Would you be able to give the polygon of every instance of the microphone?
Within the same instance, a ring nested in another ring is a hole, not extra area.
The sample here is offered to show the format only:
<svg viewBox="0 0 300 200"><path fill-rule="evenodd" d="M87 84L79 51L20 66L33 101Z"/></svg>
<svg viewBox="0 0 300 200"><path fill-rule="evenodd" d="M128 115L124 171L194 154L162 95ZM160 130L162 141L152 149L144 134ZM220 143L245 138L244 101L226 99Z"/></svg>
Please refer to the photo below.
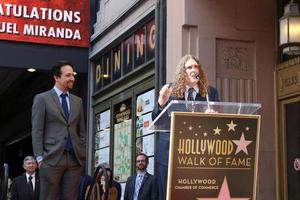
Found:
<svg viewBox="0 0 300 200"><path fill-rule="evenodd" d="M197 78L195 79L200 80L200 78L199 74L196 74L196 72L194 78Z"/></svg>
<svg viewBox="0 0 300 200"><path fill-rule="evenodd" d="M198 80L199 80L199 81L204 88L206 92L206 98L208 104L210 102L208 92L207 86L205 85L202 79L200 79L200 75L197 73L192 73L191 76Z"/></svg>
<svg viewBox="0 0 300 200"><path fill-rule="evenodd" d="M206 111L204 112L207 113L213 112L213 109L210 108L210 102L208 92L207 86L205 85L202 79L201 79L199 74L197 73L192 73L191 76L198 80L199 80L199 81L204 88L206 92L206 99L208 107Z"/></svg>

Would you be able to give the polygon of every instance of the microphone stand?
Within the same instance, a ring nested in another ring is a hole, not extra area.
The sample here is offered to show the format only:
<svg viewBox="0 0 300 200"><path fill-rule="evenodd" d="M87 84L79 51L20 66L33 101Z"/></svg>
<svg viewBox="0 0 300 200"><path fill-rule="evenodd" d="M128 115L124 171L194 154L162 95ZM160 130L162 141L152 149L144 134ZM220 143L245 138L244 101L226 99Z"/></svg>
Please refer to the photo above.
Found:
<svg viewBox="0 0 300 200"><path fill-rule="evenodd" d="M210 102L208 92L207 86L205 85L203 81L200 77L199 74L195 74L194 78L195 77L198 81L199 79L199 81L204 88L206 92L207 109L205 112L206 113L210 113L214 110L211 110L210 106Z"/></svg>

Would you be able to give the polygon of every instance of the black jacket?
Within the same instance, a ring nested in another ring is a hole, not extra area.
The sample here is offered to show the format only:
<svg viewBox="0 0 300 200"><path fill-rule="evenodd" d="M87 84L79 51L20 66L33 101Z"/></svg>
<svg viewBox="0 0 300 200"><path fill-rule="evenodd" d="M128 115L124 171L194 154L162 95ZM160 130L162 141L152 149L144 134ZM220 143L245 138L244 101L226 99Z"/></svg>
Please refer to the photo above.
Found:
<svg viewBox="0 0 300 200"><path fill-rule="evenodd" d="M39 200L40 185L38 176L36 173L35 180L35 187L34 192L30 192L28 184L26 179L26 175L24 174L13 179L12 183L12 187L11 200Z"/></svg>
<svg viewBox="0 0 300 200"><path fill-rule="evenodd" d="M144 176L142 184L140 188L138 196L138 200L157 200L158 198L157 187L156 183L155 178L154 176L148 173L147 172ZM133 200L133 197L135 189L136 174L132 176L131 176L127 179L124 196L124 200Z"/></svg>
<svg viewBox="0 0 300 200"><path fill-rule="evenodd" d="M156 162L157 162L165 166L168 166L169 154L169 147L170 133L168 132L162 132L164 133L159 133L157 137L156 152L155 156ZM211 86L210 85L208 89L209 99L211 101L219 101L217 89ZM171 125L170 116L166 113L161 117L160 123L161 123L162 127L169 129L170 129L170 123ZM163 109L159 106L158 102L157 102L152 112L152 120L153 120L160 114ZM198 93L195 98L195 101L206 101L206 97L203 97ZM184 100L184 98L181 99L177 99L171 96L169 100L166 105L172 100ZM184 104L183 107L181 111L186 111L186 107ZM160 124L158 123L157 123L158 127Z"/></svg>

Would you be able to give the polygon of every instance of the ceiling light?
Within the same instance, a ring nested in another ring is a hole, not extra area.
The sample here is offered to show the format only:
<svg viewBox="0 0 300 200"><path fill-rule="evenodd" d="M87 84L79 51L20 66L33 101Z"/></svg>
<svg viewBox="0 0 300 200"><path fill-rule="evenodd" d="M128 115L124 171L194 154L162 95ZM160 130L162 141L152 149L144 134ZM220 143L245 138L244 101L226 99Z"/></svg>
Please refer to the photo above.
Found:
<svg viewBox="0 0 300 200"><path fill-rule="evenodd" d="M27 71L30 72L35 72L37 70L34 68L28 68Z"/></svg>

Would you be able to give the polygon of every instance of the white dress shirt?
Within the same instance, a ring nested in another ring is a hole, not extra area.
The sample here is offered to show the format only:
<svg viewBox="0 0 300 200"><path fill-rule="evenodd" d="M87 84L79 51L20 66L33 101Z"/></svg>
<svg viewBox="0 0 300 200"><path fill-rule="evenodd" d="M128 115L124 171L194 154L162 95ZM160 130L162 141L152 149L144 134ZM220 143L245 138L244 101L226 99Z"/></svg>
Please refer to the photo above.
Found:
<svg viewBox="0 0 300 200"><path fill-rule="evenodd" d="M35 188L35 184L36 176L35 178L36 173L35 173L31 175L27 173L26 174L26 179L28 184L29 182L29 176L31 176L32 177L31 182L32 180L33 190L34 192Z"/></svg>
<svg viewBox="0 0 300 200"><path fill-rule="evenodd" d="M196 86L193 87L194 91L193 92L193 98L195 101L196 96L199 92L199 88L197 84ZM190 87L188 86L187 85L184 93L185 99L186 101L188 98L188 92Z"/></svg>

